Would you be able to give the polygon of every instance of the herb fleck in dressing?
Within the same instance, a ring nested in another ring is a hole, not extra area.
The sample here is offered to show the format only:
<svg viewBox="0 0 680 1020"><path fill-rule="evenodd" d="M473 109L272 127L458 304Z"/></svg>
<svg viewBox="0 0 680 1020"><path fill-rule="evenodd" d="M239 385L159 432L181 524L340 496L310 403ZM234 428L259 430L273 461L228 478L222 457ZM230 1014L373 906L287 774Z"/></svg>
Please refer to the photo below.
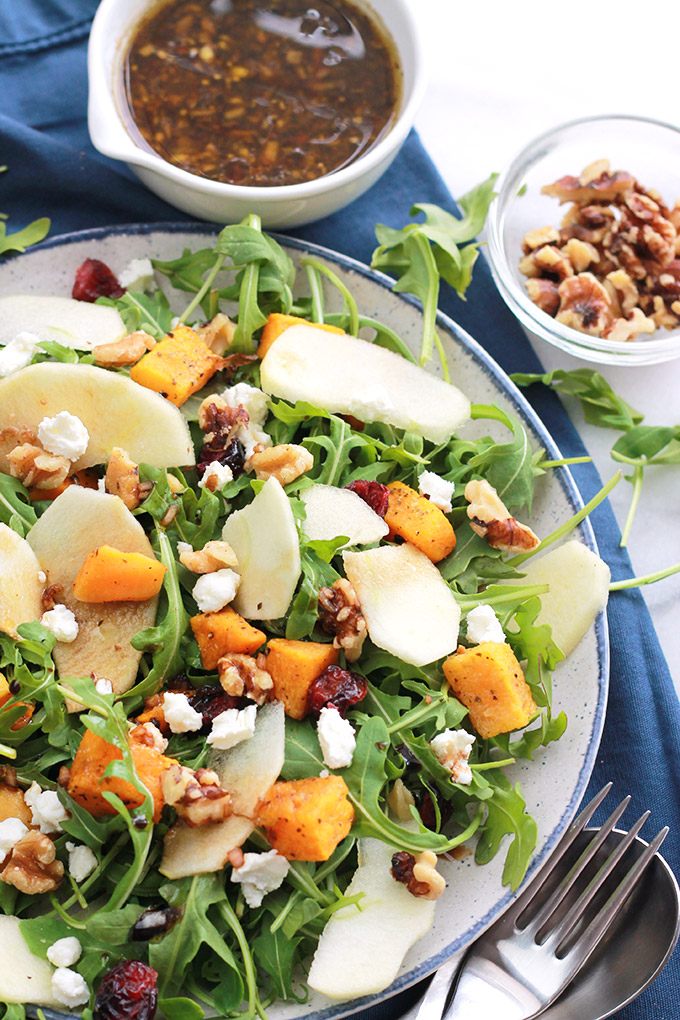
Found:
<svg viewBox="0 0 680 1020"><path fill-rule="evenodd" d="M133 132L168 162L200 176L231 184L261 186L291 185L315 179L339 170L369 150L388 130L399 112L400 75L393 46L370 17L352 5L321 0L313 6L297 0L197 0L172 0L157 7L138 27L122 66L125 103Z"/></svg>

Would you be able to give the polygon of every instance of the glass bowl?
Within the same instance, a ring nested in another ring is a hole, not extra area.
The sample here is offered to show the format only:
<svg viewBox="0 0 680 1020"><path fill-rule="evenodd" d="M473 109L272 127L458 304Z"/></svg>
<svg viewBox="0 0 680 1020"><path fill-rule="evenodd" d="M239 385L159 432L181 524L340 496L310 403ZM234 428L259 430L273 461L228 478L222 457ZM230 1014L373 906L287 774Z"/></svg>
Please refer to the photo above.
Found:
<svg viewBox="0 0 680 1020"><path fill-rule="evenodd" d="M609 340L585 334L557 321L532 302L526 290L526 278L519 270L523 239L528 231L550 224L558 227L568 205L559 206L557 199L541 194L541 188L566 175L578 176L586 166L599 159L609 159L612 170L625 170L632 174L645 189L656 189L670 208L680 195L680 129L665 123L645 118L622 115L592 117L566 123L540 136L523 149L500 176L496 186L498 193L491 207L488 223L489 257L494 278L505 301L527 330L564 351L589 361L605 364L638 366L663 362L680 357L680 326L671 331L661 328L652 335L625 342Z"/></svg>

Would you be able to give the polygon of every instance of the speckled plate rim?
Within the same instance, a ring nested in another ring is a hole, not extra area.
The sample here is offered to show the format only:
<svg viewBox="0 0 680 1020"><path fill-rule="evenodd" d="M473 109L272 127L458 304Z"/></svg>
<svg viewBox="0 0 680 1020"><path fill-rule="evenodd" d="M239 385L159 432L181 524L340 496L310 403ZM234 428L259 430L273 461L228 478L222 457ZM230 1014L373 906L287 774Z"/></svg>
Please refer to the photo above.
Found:
<svg viewBox="0 0 680 1020"><path fill-rule="evenodd" d="M598 615L595 626L598 677L597 696L588 743L575 785L557 823L532 859L526 878L530 877L543 864L577 812L594 766L605 721L609 676L609 645L606 610ZM379 993L323 1007L312 1012L300 1012L300 1020L339 1020L374 1005L404 990L429 975L446 960L466 947L500 916L514 898L514 893L505 890L495 904L444 949L398 977L388 988ZM561 459L560 450L543 423L526 399L498 364L475 339L444 313L437 312L437 325L457 344L461 345L475 360L505 398L509 400L520 418L553 459ZM211 224L188 222L160 222L96 228L59 235L5 261L0 268L0 277L5 266L44 250L87 241L104 242L110 237L124 235L137 236L159 233L215 236L219 231ZM354 259L317 244L271 232L282 245L296 252L315 255L372 282L385 290L392 291L393 281L387 276ZM583 506L583 501L568 467L560 467L556 473L564 495L576 514ZM587 518L579 525L578 536L596 554L598 549L591 523ZM420 313L418 301L400 294L393 296ZM42 1008L46 1020L55 1020L74 1015L55 1012Z"/></svg>

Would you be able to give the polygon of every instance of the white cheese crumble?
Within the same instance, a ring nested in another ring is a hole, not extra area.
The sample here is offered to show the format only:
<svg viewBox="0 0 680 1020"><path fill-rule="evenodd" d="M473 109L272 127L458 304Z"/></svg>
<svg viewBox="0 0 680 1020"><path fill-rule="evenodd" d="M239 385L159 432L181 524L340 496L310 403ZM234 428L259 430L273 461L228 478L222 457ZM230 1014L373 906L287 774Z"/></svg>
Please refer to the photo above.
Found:
<svg viewBox="0 0 680 1020"><path fill-rule="evenodd" d="M445 513L451 513L452 509L452 500L455 484L444 479L435 473L430 471L423 471L419 477L419 490L420 494L427 497L432 504L440 509Z"/></svg>
<svg viewBox="0 0 680 1020"><path fill-rule="evenodd" d="M240 576L230 568L223 568L200 577L194 586L192 593L200 612L212 612L220 610L234 599L240 583Z"/></svg>
<svg viewBox="0 0 680 1020"><path fill-rule="evenodd" d="M290 865L289 861L275 850L261 853L245 853L243 863L240 867L232 869L231 882L241 883L245 900L249 906L255 908L260 906L265 895L279 888L283 882L289 870Z"/></svg>
<svg viewBox="0 0 680 1020"><path fill-rule="evenodd" d="M57 1002L69 1007L75 1007L84 1005L89 1001L90 995L89 987L82 976L77 972L68 968L59 967L52 976L52 992Z"/></svg>
<svg viewBox="0 0 680 1020"><path fill-rule="evenodd" d="M32 813L32 824L39 827L42 833L49 834L63 831L61 822L67 820L70 816L59 800L57 793L51 790L42 790L38 783L33 782L24 795L25 801Z"/></svg>
<svg viewBox="0 0 680 1020"><path fill-rule="evenodd" d="M38 574L38 579L40 583L45 583L47 580L47 576L45 572L39 569Z"/></svg>
<svg viewBox="0 0 680 1020"><path fill-rule="evenodd" d="M97 481L97 488L99 492L103 493L107 493L106 486L106 481L105 477L100 477Z"/></svg>
<svg viewBox="0 0 680 1020"><path fill-rule="evenodd" d="M156 289L156 284L153 266L149 258L137 258L130 261L118 276L118 280L121 287L136 291L150 291Z"/></svg>
<svg viewBox="0 0 680 1020"><path fill-rule="evenodd" d="M46 954L48 961L58 968L66 968L70 967L78 961L82 952L82 945L76 937L65 937L58 940L47 948Z"/></svg>
<svg viewBox="0 0 680 1020"><path fill-rule="evenodd" d="M321 711L317 726L317 733L323 756L324 764L333 769L347 767L351 765L354 752L356 747L355 730L349 721L343 718L335 707L323 707Z"/></svg>
<svg viewBox="0 0 680 1020"><path fill-rule="evenodd" d="M179 541L177 544L177 549L178 555L189 553L193 552L193 548L190 543Z"/></svg>
<svg viewBox="0 0 680 1020"><path fill-rule="evenodd" d="M211 732L207 738L207 743L220 750L228 749L252 737L255 729L257 706L253 705L241 710L235 709L229 709L221 713L214 718Z"/></svg>
<svg viewBox="0 0 680 1020"><path fill-rule="evenodd" d="M87 846L83 844L77 844L66 841L65 847L69 854L68 863L68 871L72 878L79 884L92 873L98 864L97 858L93 851Z"/></svg>
<svg viewBox="0 0 680 1020"><path fill-rule="evenodd" d="M98 678L95 683L95 690L101 695L109 695L113 693L113 687L111 681L106 678Z"/></svg>
<svg viewBox="0 0 680 1020"><path fill-rule="evenodd" d="M56 604L54 609L44 612L39 622L56 637L57 641L65 643L72 643L78 637L79 627L76 618L72 611L62 604Z"/></svg>
<svg viewBox="0 0 680 1020"><path fill-rule="evenodd" d="M23 837L29 831L27 826L20 819L11 817L0 822L0 860L12 851L14 847Z"/></svg>
<svg viewBox="0 0 680 1020"><path fill-rule="evenodd" d="M475 739L476 738L462 729L458 730L447 729L433 738L430 742L430 746L439 761L451 774L452 781L461 785L469 785L472 781L472 773L468 761Z"/></svg>
<svg viewBox="0 0 680 1020"><path fill-rule="evenodd" d="M232 470L228 465L224 465L217 461L212 461L208 465L203 475L198 483L199 487L203 488L207 487L213 491L220 489L226 484L234 479ZM215 478L215 485L208 485L209 480Z"/></svg>
<svg viewBox="0 0 680 1020"><path fill-rule="evenodd" d="M493 642L504 643L506 639L505 634L497 617L492 607L486 604L481 604L470 611L467 616L467 640L474 644L480 644L484 642Z"/></svg>
<svg viewBox="0 0 680 1020"><path fill-rule="evenodd" d="M0 378L6 377L26 367L31 361L38 348L40 338L26 331L21 331L0 350Z"/></svg>
<svg viewBox="0 0 680 1020"><path fill-rule="evenodd" d="M89 432L81 420L67 411L61 411L55 417L44 417L38 426L38 438L45 450L55 455L61 455L74 462L85 453L89 442Z"/></svg>
<svg viewBox="0 0 680 1020"><path fill-rule="evenodd" d="M272 446L272 438L265 432L256 426L252 425L245 426L241 425L237 430L235 435L239 442L243 445L245 462L249 459L259 446L265 448Z"/></svg>
<svg viewBox="0 0 680 1020"><path fill-rule="evenodd" d="M264 424L268 414L268 397L262 390L244 382L241 382L224 390L220 397L231 407L236 408L240 405L248 412L251 424L260 427Z"/></svg>
<svg viewBox="0 0 680 1020"><path fill-rule="evenodd" d="M348 409L350 414L360 419L366 418L379 420L395 410L395 406L386 387L379 383L375 383L368 386L354 399L350 403Z"/></svg>
<svg viewBox="0 0 680 1020"><path fill-rule="evenodd" d="M165 720L173 733L180 733L200 730L203 724L203 715L191 706L186 695L182 693L166 692L163 699L163 712Z"/></svg>

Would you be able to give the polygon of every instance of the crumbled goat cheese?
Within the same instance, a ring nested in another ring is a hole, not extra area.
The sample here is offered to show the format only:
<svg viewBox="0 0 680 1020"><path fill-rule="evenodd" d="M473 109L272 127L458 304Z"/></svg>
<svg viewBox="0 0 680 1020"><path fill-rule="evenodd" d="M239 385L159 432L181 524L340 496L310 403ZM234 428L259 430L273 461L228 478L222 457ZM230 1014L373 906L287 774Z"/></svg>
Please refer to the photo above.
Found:
<svg viewBox="0 0 680 1020"><path fill-rule="evenodd" d="M177 551L179 555L192 552L193 548L190 543L179 541L177 544Z"/></svg>
<svg viewBox="0 0 680 1020"><path fill-rule="evenodd" d="M218 611L233 600L239 587L240 577L236 572L229 568L223 568L200 577L194 586L192 594L201 612L211 612Z"/></svg>
<svg viewBox="0 0 680 1020"><path fill-rule="evenodd" d="M38 438L45 450L53 454L63 456L72 461L76 460L84 454L89 442L89 434L87 429L80 419L66 411L61 411L55 417L44 417L38 426Z"/></svg>
<svg viewBox="0 0 680 1020"><path fill-rule="evenodd" d="M262 390L246 383L241 382L224 390L220 397L231 407L243 406L248 413L251 424L260 427L264 424L268 414L268 397Z"/></svg>
<svg viewBox="0 0 680 1020"><path fill-rule="evenodd" d="M75 1007L84 1005L89 1001L90 995L89 987L82 976L77 972L68 968L58 968L52 976L52 992L58 1003L70 1007Z"/></svg>
<svg viewBox="0 0 680 1020"><path fill-rule="evenodd" d="M39 827L41 832L47 834L63 831L61 822L67 820L70 816L59 800L57 793L51 790L42 790L38 783L33 782L24 795L25 801L32 813L32 824Z"/></svg>
<svg viewBox="0 0 680 1020"><path fill-rule="evenodd" d="M70 967L77 962L81 955L82 951L82 945L76 937L65 937L60 939L47 948L46 954L48 961L58 968L66 968Z"/></svg>
<svg viewBox="0 0 680 1020"><path fill-rule="evenodd" d="M323 707L321 711L317 726L317 733L323 756L324 763L330 768L337 768L348 767L351 763L356 746L355 731L350 722L342 717L336 707Z"/></svg>
<svg viewBox="0 0 680 1020"><path fill-rule="evenodd" d="M171 319L170 327L172 331L173 330L182 323L181 317L176 316Z"/></svg>
<svg viewBox="0 0 680 1020"><path fill-rule="evenodd" d="M21 331L0 350L0 379L24 368L31 362L40 342L40 338L28 332Z"/></svg>
<svg viewBox="0 0 680 1020"><path fill-rule="evenodd" d="M182 693L166 692L163 699L163 712L165 720L173 733L180 733L200 730L203 724L203 715L191 706L186 695Z"/></svg>
<svg viewBox="0 0 680 1020"><path fill-rule="evenodd" d="M156 284L153 267L149 258L132 259L118 276L118 280L121 287L136 291L148 291L156 289Z"/></svg>
<svg viewBox="0 0 680 1020"><path fill-rule="evenodd" d="M45 572L39 569L38 574L38 579L40 583L45 583L47 580L47 576Z"/></svg>
<svg viewBox="0 0 680 1020"><path fill-rule="evenodd" d="M109 695L113 693L113 688L112 684L110 680L106 678L99 678L95 683L95 688L97 692L101 695Z"/></svg>
<svg viewBox="0 0 680 1020"><path fill-rule="evenodd" d="M77 844L66 841L65 847L69 854L68 865L68 871L72 878L79 884L94 871L98 864L97 858L93 851L87 846L83 844Z"/></svg>
<svg viewBox="0 0 680 1020"><path fill-rule="evenodd" d="M73 612L65 606L61 604L56 604L54 609L44 612L39 622L56 637L57 641L68 643L74 642L78 635L79 627Z"/></svg>
<svg viewBox="0 0 680 1020"><path fill-rule="evenodd" d="M451 513L452 509L452 500L455 484L444 479L440 476L433 472L425 471L420 474L418 481L420 494L427 497L432 504L440 509L445 513Z"/></svg>
<svg viewBox="0 0 680 1020"><path fill-rule="evenodd" d="M395 406L385 386L377 382L366 387L361 394L351 401L348 408L350 414L360 419L367 418L380 420L381 417L395 410Z"/></svg>
<svg viewBox="0 0 680 1020"><path fill-rule="evenodd" d="M28 827L20 819L11 817L0 822L0 860L12 851L14 847L19 841L28 831Z"/></svg>
<svg viewBox="0 0 680 1020"><path fill-rule="evenodd" d="M467 762L476 738L462 729L458 730L447 729L433 738L430 742L430 746L439 761L451 774L452 781L461 785L469 785L472 781L472 772Z"/></svg>
<svg viewBox="0 0 680 1020"><path fill-rule="evenodd" d="M106 481L105 477L102 477L97 480L97 488L99 492L105 493L107 492L106 487Z"/></svg>
<svg viewBox="0 0 680 1020"><path fill-rule="evenodd" d="M272 446L272 441L271 436L256 426L252 425L245 426L241 425L236 431L235 436L243 446L244 450L244 460L247 461L259 446L265 448Z"/></svg>
<svg viewBox="0 0 680 1020"><path fill-rule="evenodd" d="M212 489L221 489L224 485L233 480L233 474L232 470L228 465L224 465L217 461L211 461L208 465L202 477L198 483L199 487L205 488L208 483L209 479L214 478L216 482L215 486L207 486Z"/></svg>
<svg viewBox="0 0 680 1020"><path fill-rule="evenodd" d="M207 743L212 745L217 749L228 749L252 737L255 729L257 706L253 705L241 710L235 709L229 709L219 714L214 718L211 732L207 738Z"/></svg>
<svg viewBox="0 0 680 1020"><path fill-rule="evenodd" d="M260 906L265 895L279 888L283 882L289 870L290 865L289 861L275 850L261 853L245 853L243 863L240 867L232 869L231 882L241 883L245 900L249 906L255 908Z"/></svg>
<svg viewBox="0 0 680 1020"><path fill-rule="evenodd" d="M500 623L492 607L486 604L482 604L469 611L467 618L467 640L474 644L480 644L484 642L495 642L504 643L506 638Z"/></svg>
<svg viewBox="0 0 680 1020"><path fill-rule="evenodd" d="M321 778L328 778L330 774L329 770L327 769L322 769L319 774L320 779Z"/></svg>

